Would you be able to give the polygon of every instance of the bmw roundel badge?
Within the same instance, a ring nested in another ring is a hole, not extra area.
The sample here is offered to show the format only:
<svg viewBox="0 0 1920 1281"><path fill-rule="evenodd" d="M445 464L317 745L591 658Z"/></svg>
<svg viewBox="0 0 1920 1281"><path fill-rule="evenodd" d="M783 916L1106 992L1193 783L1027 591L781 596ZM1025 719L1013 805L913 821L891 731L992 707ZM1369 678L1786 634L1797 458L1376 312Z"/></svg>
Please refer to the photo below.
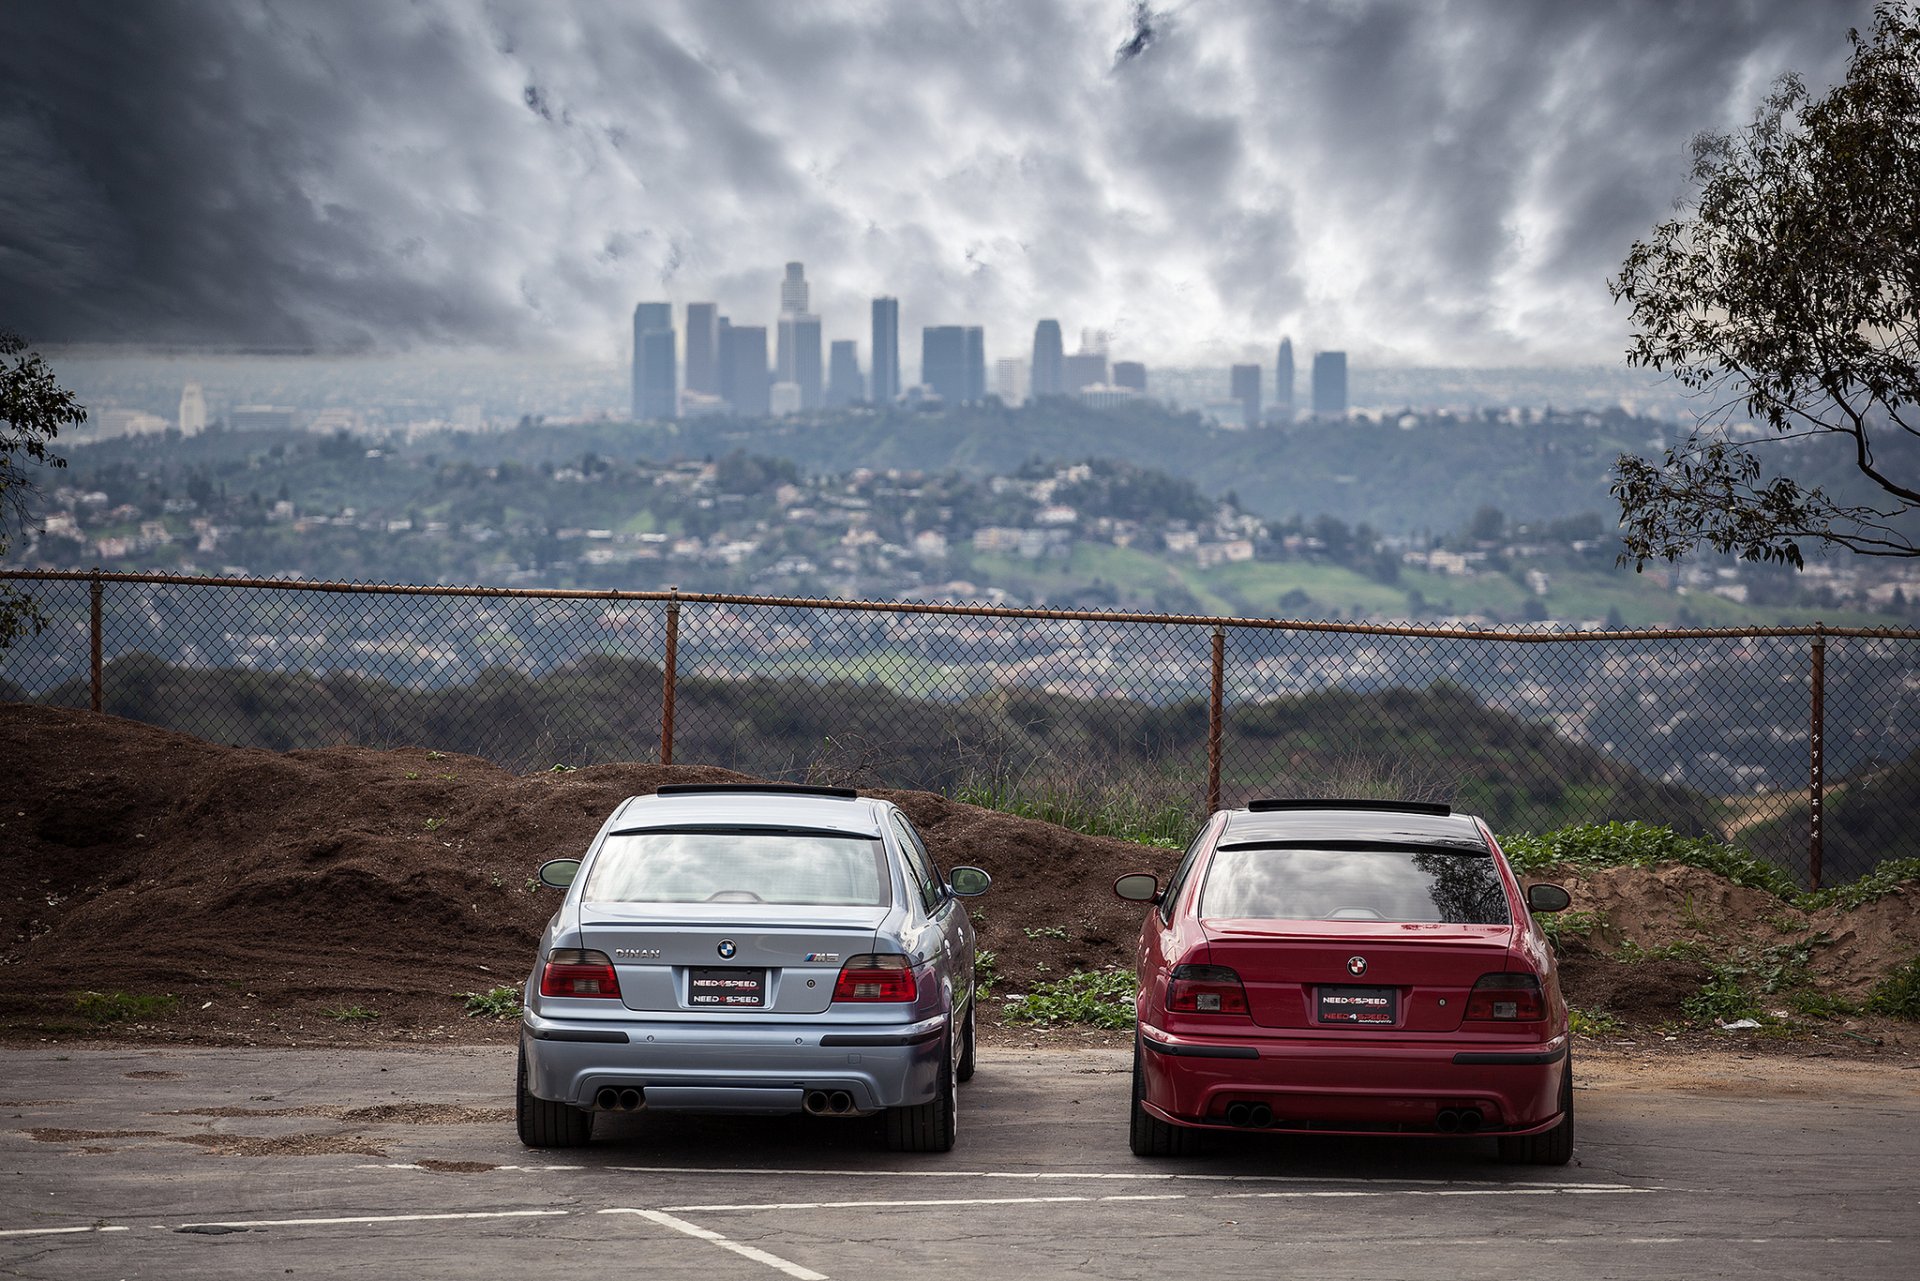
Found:
<svg viewBox="0 0 1920 1281"><path fill-rule="evenodd" d="M1350 974L1357 977L1365 974L1369 964L1364 957L1357 955L1349 958L1347 965Z"/></svg>
<svg viewBox="0 0 1920 1281"><path fill-rule="evenodd" d="M735 943L731 940L723 940L718 944L717 951L719 956L724 959L730 959L735 956L737 949Z"/></svg>

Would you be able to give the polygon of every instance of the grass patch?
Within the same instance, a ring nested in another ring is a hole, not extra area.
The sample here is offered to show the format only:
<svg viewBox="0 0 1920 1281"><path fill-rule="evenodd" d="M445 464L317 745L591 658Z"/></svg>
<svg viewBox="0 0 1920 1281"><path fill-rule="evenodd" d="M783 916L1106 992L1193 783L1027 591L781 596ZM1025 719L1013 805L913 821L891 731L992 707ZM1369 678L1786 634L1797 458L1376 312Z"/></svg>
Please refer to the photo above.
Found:
<svg viewBox="0 0 1920 1281"><path fill-rule="evenodd" d="M356 1004L322 1011L325 1016L342 1022L365 1022L377 1020L380 1016L379 1012L366 1006Z"/></svg>
<svg viewBox="0 0 1920 1281"><path fill-rule="evenodd" d="M463 993L466 1016L505 1019L518 1017L521 1011L520 993L518 989L506 986L498 986L484 993Z"/></svg>
<svg viewBox="0 0 1920 1281"><path fill-rule="evenodd" d="M1103 795L1074 788L1041 787L1027 791L1011 783L965 783L955 791L954 798L964 803L1045 822L1090 835L1103 836L1171 849L1183 849L1199 827L1188 806L1171 802L1156 805L1126 791Z"/></svg>
<svg viewBox="0 0 1920 1281"><path fill-rule="evenodd" d="M155 1018L172 1012L178 1005L178 999L171 995L130 994L122 991L106 992L88 991L78 995L74 1002L74 1011L95 1024Z"/></svg>
<svg viewBox="0 0 1920 1281"><path fill-rule="evenodd" d="M1871 989L1866 1004L1866 1009L1874 1013L1912 1021L1920 1021L1920 955L1891 972Z"/></svg>
<svg viewBox="0 0 1920 1281"><path fill-rule="evenodd" d="M1563 940L1587 937L1604 924L1604 916L1595 910L1570 909L1562 912L1543 914L1535 919L1556 952L1561 951Z"/></svg>
<svg viewBox="0 0 1920 1281"><path fill-rule="evenodd" d="M1831 906L1849 910L1893 893L1906 883L1920 880L1920 858L1903 858L1884 861L1871 873L1846 884L1799 895L1797 905L1809 911Z"/></svg>
<svg viewBox="0 0 1920 1281"><path fill-rule="evenodd" d="M1644 867L1676 863L1702 868L1741 886L1764 890L1797 905L1802 893L1791 877L1779 867L1756 858L1740 848L1706 838L1682 836L1665 827L1629 821L1603 824L1577 824L1539 835L1518 835L1501 838L1501 847L1517 871L1538 874L1558 865L1579 868Z"/></svg>
<svg viewBox="0 0 1920 1281"><path fill-rule="evenodd" d="M1067 940L1070 936L1067 930L1063 927L1062 926L1023 927L1023 933L1029 941L1037 941L1041 939Z"/></svg>
<svg viewBox="0 0 1920 1281"><path fill-rule="evenodd" d="M1684 998L1681 1003L1682 1014L1695 1025L1730 1023L1743 1019L1752 1019L1763 1024L1770 1021L1744 983L1745 968L1735 965L1714 965L1710 967L1711 977L1694 995Z"/></svg>
<svg viewBox="0 0 1920 1281"><path fill-rule="evenodd" d="M1006 1007L1007 1021L1046 1025L1075 1024L1112 1029L1126 1029L1135 1025L1135 975L1128 970L1108 969L1097 971L1077 971L1061 979L1036 985L1024 999Z"/></svg>
<svg viewBox="0 0 1920 1281"><path fill-rule="evenodd" d="M1570 1030L1577 1035L1599 1036L1616 1034L1623 1030L1623 1024L1617 1017L1607 1011L1589 1011L1569 1007Z"/></svg>

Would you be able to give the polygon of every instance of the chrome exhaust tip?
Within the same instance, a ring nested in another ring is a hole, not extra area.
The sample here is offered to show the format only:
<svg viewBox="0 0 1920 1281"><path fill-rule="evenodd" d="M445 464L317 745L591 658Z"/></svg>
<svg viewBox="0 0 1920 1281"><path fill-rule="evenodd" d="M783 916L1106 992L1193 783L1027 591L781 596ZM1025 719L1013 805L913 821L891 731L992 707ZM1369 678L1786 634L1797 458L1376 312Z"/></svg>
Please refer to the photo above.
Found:
<svg viewBox="0 0 1920 1281"><path fill-rule="evenodd" d="M1436 1115L1435 1122L1436 1128L1443 1133L1456 1133L1461 1127L1461 1115L1453 1109L1442 1109Z"/></svg>
<svg viewBox="0 0 1920 1281"><path fill-rule="evenodd" d="M813 1115L821 1115L827 1113L829 1106L829 1098L826 1092L821 1090L814 1090L806 1092L803 1105L806 1112Z"/></svg>
<svg viewBox="0 0 1920 1281"><path fill-rule="evenodd" d="M1250 1124L1251 1106L1243 1102L1236 1102L1227 1107L1226 1118L1231 1125L1244 1128Z"/></svg>
<svg viewBox="0 0 1920 1281"><path fill-rule="evenodd" d="M1249 1106L1247 1124L1254 1128L1265 1128L1272 1124L1273 1117L1271 1108L1263 1103L1257 1103Z"/></svg>
<svg viewBox="0 0 1920 1281"><path fill-rule="evenodd" d="M1476 1132L1480 1129L1483 1122L1482 1113L1477 1109L1464 1109L1459 1112L1458 1119L1458 1128L1461 1133L1471 1133Z"/></svg>

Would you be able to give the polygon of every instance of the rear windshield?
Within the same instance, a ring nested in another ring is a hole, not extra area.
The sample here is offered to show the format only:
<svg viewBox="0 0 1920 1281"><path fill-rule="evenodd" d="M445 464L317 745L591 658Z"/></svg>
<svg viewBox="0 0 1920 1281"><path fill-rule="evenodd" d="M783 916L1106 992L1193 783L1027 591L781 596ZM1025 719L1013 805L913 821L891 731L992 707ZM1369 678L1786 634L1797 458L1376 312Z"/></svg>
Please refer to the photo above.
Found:
<svg viewBox="0 0 1920 1281"><path fill-rule="evenodd" d="M1492 858L1485 853L1450 853L1422 850L1329 850L1294 848L1223 848L1215 853L1203 890L1199 914L1211 918L1232 918L1507 924L1511 919L1505 893Z"/></svg>
<svg viewBox="0 0 1920 1281"><path fill-rule="evenodd" d="M886 906L890 901L890 883L881 839L847 835L779 832L648 832L609 836L592 866L582 896L593 902L689 903L765 903L795 905Z"/></svg>

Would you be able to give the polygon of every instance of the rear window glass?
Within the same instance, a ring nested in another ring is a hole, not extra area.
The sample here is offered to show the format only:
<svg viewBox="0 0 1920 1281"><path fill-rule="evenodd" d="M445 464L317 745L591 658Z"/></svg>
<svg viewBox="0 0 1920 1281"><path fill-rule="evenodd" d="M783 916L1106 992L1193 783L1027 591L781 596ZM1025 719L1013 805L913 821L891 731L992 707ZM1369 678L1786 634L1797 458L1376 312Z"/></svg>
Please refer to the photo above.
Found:
<svg viewBox="0 0 1920 1281"><path fill-rule="evenodd" d="M1491 856L1403 850L1327 850L1292 848L1225 848L1216 852L1207 875L1200 906L1202 917L1298 920L1335 920L1509 924L1509 904Z"/></svg>
<svg viewBox="0 0 1920 1281"><path fill-rule="evenodd" d="M878 838L824 834L729 832L649 832L610 836L592 866L582 895L587 901L673 903L769 903L793 905L886 906L891 900L883 844Z"/></svg>

